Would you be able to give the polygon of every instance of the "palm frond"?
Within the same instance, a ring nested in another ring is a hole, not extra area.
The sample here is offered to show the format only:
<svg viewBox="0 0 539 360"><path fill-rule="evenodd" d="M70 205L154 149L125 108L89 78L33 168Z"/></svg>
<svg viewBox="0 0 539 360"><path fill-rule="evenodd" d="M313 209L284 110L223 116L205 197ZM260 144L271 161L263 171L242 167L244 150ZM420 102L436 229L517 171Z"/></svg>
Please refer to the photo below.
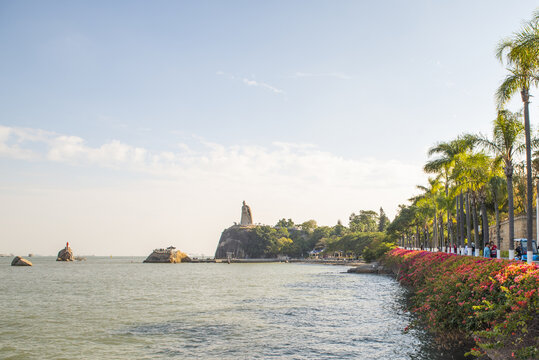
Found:
<svg viewBox="0 0 539 360"><path fill-rule="evenodd" d="M495 154L498 153L502 152L502 149L494 142L489 139L484 135L480 133L481 134L475 135L475 140L476 144L485 149Z"/></svg>
<svg viewBox="0 0 539 360"><path fill-rule="evenodd" d="M510 51L513 45L513 41L511 39L507 38L506 39L502 39L498 44L496 48L495 54L499 61L503 64L504 56L505 51Z"/></svg>
<svg viewBox="0 0 539 360"><path fill-rule="evenodd" d="M435 159L428 162L424 165L424 171L427 173L435 173L440 171L442 168L448 164L448 160L445 158L437 158L439 159Z"/></svg>
<svg viewBox="0 0 539 360"><path fill-rule="evenodd" d="M503 82L501 83L496 92L495 96L497 105L499 109L503 108L503 107L520 88L521 82L520 76L513 73L507 75Z"/></svg>

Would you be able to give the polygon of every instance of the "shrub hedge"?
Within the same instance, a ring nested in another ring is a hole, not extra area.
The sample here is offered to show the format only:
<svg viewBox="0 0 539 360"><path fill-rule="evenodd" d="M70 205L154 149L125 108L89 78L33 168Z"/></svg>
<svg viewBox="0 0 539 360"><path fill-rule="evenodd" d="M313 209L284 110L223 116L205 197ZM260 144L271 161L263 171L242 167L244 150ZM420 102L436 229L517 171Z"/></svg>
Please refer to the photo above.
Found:
<svg viewBox="0 0 539 360"><path fill-rule="evenodd" d="M536 359L539 354L538 324L539 288L539 267L534 264L527 264L522 262L455 255L442 252L432 252L401 249L397 248L390 251L383 257L382 262L393 269L401 283L413 289L411 311L416 313L429 330L440 335L473 338L477 345L469 352L477 356L486 352L500 352L507 353L509 357L525 359Z"/></svg>

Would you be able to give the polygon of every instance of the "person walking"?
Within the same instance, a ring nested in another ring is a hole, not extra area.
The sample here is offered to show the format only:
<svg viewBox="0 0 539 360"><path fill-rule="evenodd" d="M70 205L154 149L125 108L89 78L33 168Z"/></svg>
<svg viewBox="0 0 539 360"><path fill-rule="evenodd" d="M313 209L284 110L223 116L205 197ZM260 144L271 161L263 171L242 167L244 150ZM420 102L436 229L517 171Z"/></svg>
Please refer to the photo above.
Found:
<svg viewBox="0 0 539 360"><path fill-rule="evenodd" d="M490 248L491 258L496 258L497 256L497 247L494 243L494 242L491 241L490 244Z"/></svg>
<svg viewBox="0 0 539 360"><path fill-rule="evenodd" d="M485 246L484 250L483 251L483 257L488 258L492 257L491 256L491 252L490 245L488 242Z"/></svg>
<svg viewBox="0 0 539 360"><path fill-rule="evenodd" d="M522 249L520 241L515 249L515 259L520 260L522 255Z"/></svg>

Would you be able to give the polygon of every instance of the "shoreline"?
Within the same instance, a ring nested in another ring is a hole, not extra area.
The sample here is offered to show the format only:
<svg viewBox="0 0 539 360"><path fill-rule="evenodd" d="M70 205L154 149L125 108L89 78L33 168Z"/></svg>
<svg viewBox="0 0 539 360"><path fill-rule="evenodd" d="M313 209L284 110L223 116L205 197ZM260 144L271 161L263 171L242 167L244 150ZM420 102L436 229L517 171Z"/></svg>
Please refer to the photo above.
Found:
<svg viewBox="0 0 539 360"><path fill-rule="evenodd" d="M258 258L254 259L192 259L191 263L234 263L239 264L244 263L248 264L263 263L297 263L316 264L333 265L356 266L360 266L366 263L362 260L330 259L290 259L268 258Z"/></svg>

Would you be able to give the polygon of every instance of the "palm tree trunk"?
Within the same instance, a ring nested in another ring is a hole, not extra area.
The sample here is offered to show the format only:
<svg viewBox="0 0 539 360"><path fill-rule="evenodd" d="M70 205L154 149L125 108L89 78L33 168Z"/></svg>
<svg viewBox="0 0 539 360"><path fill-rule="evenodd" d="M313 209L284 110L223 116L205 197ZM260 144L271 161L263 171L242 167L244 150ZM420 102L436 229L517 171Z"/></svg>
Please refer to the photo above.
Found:
<svg viewBox="0 0 539 360"><path fill-rule="evenodd" d="M447 225L448 243L452 245L453 241L453 235L452 222L450 216L450 212L448 209L448 220Z"/></svg>
<svg viewBox="0 0 539 360"><path fill-rule="evenodd" d="M460 215L461 221L460 228L460 232L459 247L462 249L464 246L464 236L465 238L464 231L464 222L465 217L464 212L464 196L461 190L460 197L460 202L459 200L460 206L460 210L461 214Z"/></svg>
<svg viewBox="0 0 539 360"><path fill-rule="evenodd" d="M459 206L460 202L460 197L456 195L455 199L456 205L456 224L455 231L456 235L454 239L452 237L451 248L452 250L459 241L460 239L460 225L461 221L460 214L460 210Z"/></svg>
<svg viewBox="0 0 539 360"><path fill-rule="evenodd" d="M522 100L524 104L525 138L526 136L526 160L527 182L527 249L528 263L532 263L532 249L533 229L532 231L533 223L533 184L532 180L531 157L531 142L529 112L529 97L528 88L523 88L521 92Z"/></svg>
<svg viewBox="0 0 539 360"><path fill-rule="evenodd" d="M483 198L481 201L482 227L483 237L483 246L484 248L485 244L489 243L489 228L487 212L485 202Z"/></svg>
<svg viewBox="0 0 539 360"><path fill-rule="evenodd" d="M473 214L474 234L474 240L476 247L480 243L479 230L478 220L477 211L477 204L475 199L474 198L473 205ZM471 244L468 244L469 248ZM483 246L484 248L484 243Z"/></svg>
<svg viewBox="0 0 539 360"><path fill-rule="evenodd" d="M470 209L470 196L469 191L467 191L466 196L466 220L467 240L468 246L472 245L471 244L471 235L472 229L471 214L472 216Z"/></svg>
<svg viewBox="0 0 539 360"><path fill-rule="evenodd" d="M496 224L496 235L497 247L499 251L501 246L500 231L501 226L500 223L499 212L497 194L497 192L494 188L493 192L493 196L495 212Z"/></svg>
<svg viewBox="0 0 539 360"><path fill-rule="evenodd" d="M509 258L510 260L514 259L514 209L513 186L513 181L512 177L513 173L513 167L511 163L506 165L505 169L504 169L507 181L508 201L509 238Z"/></svg>
<svg viewBox="0 0 539 360"><path fill-rule="evenodd" d="M438 228L437 215L436 210L434 214L433 231L433 239L431 248L434 249L434 247L436 247L438 243Z"/></svg>
<svg viewBox="0 0 539 360"><path fill-rule="evenodd" d="M500 231L501 227L500 222L499 212L497 199L495 197L494 207L495 206L496 227L496 231L497 249L497 258L501 258L501 244Z"/></svg>
<svg viewBox="0 0 539 360"><path fill-rule="evenodd" d="M447 210L447 219L448 219L447 223L447 227L448 239L450 239L450 243L454 242L453 241L451 225L451 205L450 207L448 203ZM448 201L449 197L448 196L448 182L446 177L445 190L446 201ZM443 241L443 226L442 228L442 243ZM442 244L442 248L444 245L446 244ZM443 223L443 218L442 220L442 225Z"/></svg>
<svg viewBox="0 0 539 360"><path fill-rule="evenodd" d="M442 211L442 215L440 218L440 233L439 246L439 250L442 251L443 251L444 241L444 230L443 217L443 213Z"/></svg>

